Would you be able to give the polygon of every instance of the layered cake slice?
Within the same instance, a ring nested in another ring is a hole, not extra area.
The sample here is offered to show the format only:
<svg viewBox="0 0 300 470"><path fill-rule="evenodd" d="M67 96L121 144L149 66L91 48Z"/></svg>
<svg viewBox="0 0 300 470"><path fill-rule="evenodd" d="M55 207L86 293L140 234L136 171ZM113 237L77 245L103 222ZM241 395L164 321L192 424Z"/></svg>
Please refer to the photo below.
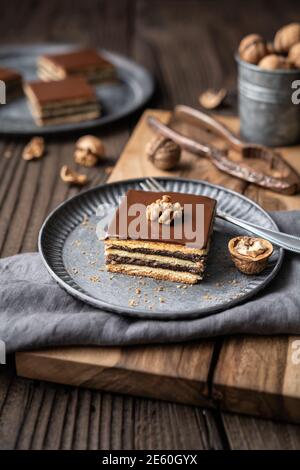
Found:
<svg viewBox="0 0 300 470"><path fill-rule="evenodd" d="M109 227L105 241L105 254L107 271L138 276L144 276L156 279L193 284L202 280L205 269L213 225L216 206L216 201L206 197L195 195L169 192L165 193L129 190L121 202Z"/></svg>
<svg viewBox="0 0 300 470"><path fill-rule="evenodd" d="M95 119L100 116L100 107L95 93L93 89L85 79L80 77L71 77L64 80L49 82L38 81L26 83L24 89L29 102L30 109L37 125L42 126L52 124L72 123Z"/></svg>
<svg viewBox="0 0 300 470"><path fill-rule="evenodd" d="M5 100L7 103L18 97L22 95L22 76L16 71L12 69L6 68L0 68L0 81L4 83L5 87Z"/></svg>
<svg viewBox="0 0 300 470"><path fill-rule="evenodd" d="M98 83L111 78L115 76L115 67L94 49L83 49L61 54L45 55L38 58L38 74L39 78L46 81L61 80L69 76L81 76L86 78L91 83Z"/></svg>

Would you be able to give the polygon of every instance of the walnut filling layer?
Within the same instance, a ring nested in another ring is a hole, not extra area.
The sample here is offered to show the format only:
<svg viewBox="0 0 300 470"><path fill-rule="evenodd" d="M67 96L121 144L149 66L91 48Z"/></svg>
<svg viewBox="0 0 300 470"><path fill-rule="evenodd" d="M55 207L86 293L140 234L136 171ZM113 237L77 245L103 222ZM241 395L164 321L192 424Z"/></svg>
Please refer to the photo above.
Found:
<svg viewBox="0 0 300 470"><path fill-rule="evenodd" d="M174 263L170 264L156 260L150 259L141 259L133 257L134 258L125 257L114 255L108 255L106 258L106 264L127 264L139 266L144 266L156 268L160 268L169 270L187 272L195 274L202 274L205 268L204 264L199 264L197 267L196 265L192 266L186 266Z"/></svg>
<svg viewBox="0 0 300 470"><path fill-rule="evenodd" d="M80 114L98 111L98 107L96 103L92 103L92 104L76 106L76 105L65 106L41 109L33 109L34 114L42 118L60 117L63 116L75 114Z"/></svg>
<svg viewBox="0 0 300 470"><path fill-rule="evenodd" d="M113 67L107 68L108 69L99 70L83 69L76 72L68 73L68 74L63 70L56 70L50 67L46 67L43 65L39 65L38 70L38 76L45 81L58 80L64 79L67 75L78 76L86 75L91 82L96 82L115 77L115 71Z"/></svg>
<svg viewBox="0 0 300 470"><path fill-rule="evenodd" d="M195 262L199 262L204 260L208 252L208 249L196 249L188 247L182 245L178 245L169 243L145 241L125 240L112 240L110 239L105 241L106 249L114 249L121 250L125 252L134 253L138 253L171 257L175 257L184 260L189 260Z"/></svg>

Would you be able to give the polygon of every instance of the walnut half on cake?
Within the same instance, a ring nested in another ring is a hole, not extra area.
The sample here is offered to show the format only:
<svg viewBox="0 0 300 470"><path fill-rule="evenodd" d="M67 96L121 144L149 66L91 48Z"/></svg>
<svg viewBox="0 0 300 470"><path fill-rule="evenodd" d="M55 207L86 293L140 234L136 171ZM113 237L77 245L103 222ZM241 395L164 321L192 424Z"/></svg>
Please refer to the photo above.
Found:
<svg viewBox="0 0 300 470"><path fill-rule="evenodd" d="M150 277L155 279L194 284L202 280L205 268L213 225L216 206L216 201L207 197L195 195L169 192L165 193L129 190L121 202L109 227L105 245L106 266L108 271L130 275Z"/></svg>

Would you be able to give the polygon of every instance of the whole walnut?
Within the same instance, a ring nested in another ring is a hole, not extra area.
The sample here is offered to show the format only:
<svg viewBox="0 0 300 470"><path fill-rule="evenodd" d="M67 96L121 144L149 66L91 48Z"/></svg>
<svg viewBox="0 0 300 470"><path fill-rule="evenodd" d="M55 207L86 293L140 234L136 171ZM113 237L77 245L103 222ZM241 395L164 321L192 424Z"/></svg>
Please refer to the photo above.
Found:
<svg viewBox="0 0 300 470"><path fill-rule="evenodd" d="M87 167L91 167L96 165L98 161L105 153L103 142L98 138L92 135L87 135L78 139L75 145L75 151L74 156L75 162L83 166Z"/></svg>
<svg viewBox="0 0 300 470"><path fill-rule="evenodd" d="M268 53L267 46L265 41L261 35L255 34L250 34L242 39L239 46L239 54L241 59L249 63L256 64Z"/></svg>
<svg viewBox="0 0 300 470"><path fill-rule="evenodd" d="M283 56L278 55L274 54L271 54L266 56L259 62L258 66L264 69L269 70L289 69L293 68L292 64Z"/></svg>
<svg viewBox="0 0 300 470"><path fill-rule="evenodd" d="M148 142L146 146L146 155L153 164L155 166L161 170L170 170L177 166L181 156L181 149L179 145L170 139L162 136L154 136L153 139Z"/></svg>
<svg viewBox="0 0 300 470"><path fill-rule="evenodd" d="M300 68L300 42L299 42L295 44L290 48L288 56L288 59L296 68Z"/></svg>
<svg viewBox="0 0 300 470"><path fill-rule="evenodd" d="M283 53L287 53L291 47L295 44L300 41L300 23L292 23L283 27L278 30L275 36L274 41L275 51Z"/></svg>

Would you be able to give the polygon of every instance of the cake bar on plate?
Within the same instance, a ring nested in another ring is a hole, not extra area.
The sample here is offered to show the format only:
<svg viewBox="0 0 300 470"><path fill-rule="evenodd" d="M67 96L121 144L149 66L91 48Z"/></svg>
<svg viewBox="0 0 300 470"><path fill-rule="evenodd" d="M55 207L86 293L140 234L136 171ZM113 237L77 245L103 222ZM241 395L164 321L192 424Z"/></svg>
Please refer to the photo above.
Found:
<svg viewBox="0 0 300 470"><path fill-rule="evenodd" d="M16 71L12 69L6 68L2 68L1 66L0 71L0 80L5 83L6 97L6 101L7 103L18 97L22 95L22 76Z"/></svg>
<svg viewBox="0 0 300 470"><path fill-rule="evenodd" d="M208 254L216 207L216 201L210 198L196 195L170 192L166 193L129 190L119 206L109 227L105 241L105 254L107 271L131 275L150 277L156 279L193 284L202 280L205 269ZM134 213L138 206L140 211L138 218L138 223Z"/></svg>
<svg viewBox="0 0 300 470"><path fill-rule="evenodd" d="M93 89L85 79L81 77L69 77L64 80L49 82L38 81L25 83L24 90L27 96L32 114L37 125L42 126L50 124L58 124L79 122L98 118L100 115L100 107L95 93Z"/></svg>
<svg viewBox="0 0 300 470"><path fill-rule="evenodd" d="M57 80L61 80L69 76L81 76L86 78L91 83L98 83L111 78L115 77L115 67L107 60L103 57L94 49L83 49L61 54L48 55L42 55L38 60L38 74L39 78L46 81Z"/></svg>

